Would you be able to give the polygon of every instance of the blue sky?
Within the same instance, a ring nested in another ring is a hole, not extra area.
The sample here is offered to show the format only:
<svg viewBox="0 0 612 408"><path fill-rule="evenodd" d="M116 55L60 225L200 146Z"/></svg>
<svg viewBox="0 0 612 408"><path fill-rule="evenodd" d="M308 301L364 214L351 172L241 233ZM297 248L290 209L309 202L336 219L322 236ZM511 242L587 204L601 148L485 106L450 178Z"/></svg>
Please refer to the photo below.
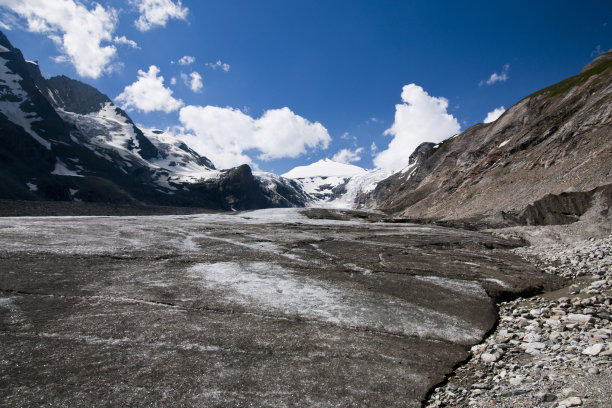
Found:
<svg viewBox="0 0 612 408"><path fill-rule="evenodd" d="M104 1L50 0L1 0L0 28L28 59L37 60L45 77L62 74L90 83L127 110L136 123L168 130L223 167L244 161L262 170L283 173L294 167L344 152L336 158L367 168L379 167L400 168L416 143L425 140L438 141L483 120L498 107L508 108L530 93L577 73L582 67L601 52L612 48L612 8L609 1L574 1L456 2L328 0L189 1L161 0ZM178 61L185 56L193 57L194 62L183 66ZM78 50L91 52L86 62ZM140 86L131 86L141 78Z"/></svg>

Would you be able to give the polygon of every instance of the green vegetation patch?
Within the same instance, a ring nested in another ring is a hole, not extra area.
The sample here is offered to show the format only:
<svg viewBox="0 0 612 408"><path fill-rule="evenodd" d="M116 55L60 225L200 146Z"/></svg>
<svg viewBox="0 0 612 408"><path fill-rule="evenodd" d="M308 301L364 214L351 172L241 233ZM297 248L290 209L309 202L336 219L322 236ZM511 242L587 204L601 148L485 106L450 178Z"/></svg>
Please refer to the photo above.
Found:
<svg viewBox="0 0 612 408"><path fill-rule="evenodd" d="M566 93L573 87L586 83L591 76L600 74L602 73L612 66L612 60L608 60L603 62L588 70L572 77L566 79L558 83L536 92L529 96L529 97L541 95L545 95L550 98L556 96Z"/></svg>

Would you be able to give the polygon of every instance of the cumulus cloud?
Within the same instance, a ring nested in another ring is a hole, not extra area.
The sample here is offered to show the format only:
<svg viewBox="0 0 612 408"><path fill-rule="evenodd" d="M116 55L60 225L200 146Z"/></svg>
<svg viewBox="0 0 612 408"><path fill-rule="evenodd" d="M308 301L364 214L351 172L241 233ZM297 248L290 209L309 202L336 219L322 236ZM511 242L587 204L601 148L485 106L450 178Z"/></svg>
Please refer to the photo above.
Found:
<svg viewBox="0 0 612 408"><path fill-rule="evenodd" d="M259 118L255 119L238 109L209 106L186 106L180 110L179 119L183 127L182 131L176 135L201 154L208 156L218 167L227 168L245 163L253 165L253 161L249 154L253 150L259 160L266 160L281 158L294 158L306 153L307 149L326 148L331 140L327 130L318 122L313 123L294 113L288 108L268 110Z"/></svg>
<svg viewBox="0 0 612 408"><path fill-rule="evenodd" d="M195 71L188 75L183 73L181 73L181 77L183 80L186 86L187 86L194 92L199 92L202 90L203 86L202 78L200 74L199 73Z"/></svg>
<svg viewBox="0 0 612 408"><path fill-rule="evenodd" d="M146 113L154 111L163 111L168 113L176 110L183 106L183 102L174 98L172 90L164 86L164 78L157 75L161 72L157 66L151 65L147 73L139 69L137 81L125 87L123 92L115 98L122 108L129 111L134 110L139 110Z"/></svg>
<svg viewBox="0 0 612 408"><path fill-rule="evenodd" d="M114 43L117 44L127 45L133 48L140 49L140 48L136 42L132 40L128 39L124 36L119 37L115 36L113 40Z"/></svg>
<svg viewBox="0 0 612 408"><path fill-rule="evenodd" d="M439 142L459 132L460 126L456 118L447 113L448 100L442 97L432 97L421 87L415 84L410 84L403 87L401 96L403 103L396 105L395 119L393 125L383 133L394 136L387 149L379 152L373 160L376 167L391 171L395 171L407 166L410 154L423 142Z"/></svg>
<svg viewBox="0 0 612 408"><path fill-rule="evenodd" d="M484 119L483 123L490 123L496 121L506 110L504 106L495 109L487 114L486 118Z"/></svg>
<svg viewBox="0 0 612 408"><path fill-rule="evenodd" d="M364 149L360 147L354 150L346 149L342 149L335 154L332 158L332 160L337 162L349 164L353 162L357 162L361 160L361 154Z"/></svg>
<svg viewBox="0 0 612 408"><path fill-rule="evenodd" d="M224 63L220 60L218 60L214 63L206 63L205 65L215 70L220 69L221 69L226 72L228 72L230 69L230 65L226 63Z"/></svg>
<svg viewBox="0 0 612 408"><path fill-rule="evenodd" d="M27 21L27 31L45 34L54 42L62 54L59 60L72 63L79 75L85 77L98 78L104 73L112 70L111 62L116 54L116 48L112 45L102 45L103 42L113 42L112 34L116 28L117 20L117 12L111 8L105 8L97 3L92 3L90 8L79 1L71 0L56 0L52 1L34 0L2 0L0 4Z"/></svg>
<svg viewBox="0 0 612 408"><path fill-rule="evenodd" d="M135 5L140 13L139 19L135 21L136 27L141 31L147 31L156 26L164 27L169 20L172 19L186 20L189 9L183 6L180 0L175 3L171 0L131 0L131 3Z"/></svg>
<svg viewBox="0 0 612 408"><path fill-rule="evenodd" d="M502 71L499 73L494 72L488 79L480 81L479 86L487 85L491 85L496 83L499 82L504 82L509 79L508 73L510 66L509 64L505 64Z"/></svg>
<svg viewBox="0 0 612 408"><path fill-rule="evenodd" d="M195 57L191 56L183 56L178 60L178 64L183 66L187 66L193 64L195 61ZM175 61L171 62L174 63L174 62Z"/></svg>

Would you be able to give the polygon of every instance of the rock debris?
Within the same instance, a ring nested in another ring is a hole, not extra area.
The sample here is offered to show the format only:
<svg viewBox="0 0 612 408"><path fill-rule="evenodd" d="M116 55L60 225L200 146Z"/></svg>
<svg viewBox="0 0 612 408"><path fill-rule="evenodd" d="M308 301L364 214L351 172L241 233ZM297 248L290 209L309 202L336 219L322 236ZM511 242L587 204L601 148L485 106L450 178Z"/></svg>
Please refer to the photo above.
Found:
<svg viewBox="0 0 612 408"><path fill-rule="evenodd" d="M454 374L445 385L436 388L426 403L425 407L571 407L584 406L600 408L612 406L611 384L612 362L612 236L598 240L592 239L570 247L558 243L547 247L524 247L513 250L536 263L545 272L568 278L568 286L562 290L527 299L523 298L499 304L500 321L495 331L482 343L473 347L471 359Z"/></svg>

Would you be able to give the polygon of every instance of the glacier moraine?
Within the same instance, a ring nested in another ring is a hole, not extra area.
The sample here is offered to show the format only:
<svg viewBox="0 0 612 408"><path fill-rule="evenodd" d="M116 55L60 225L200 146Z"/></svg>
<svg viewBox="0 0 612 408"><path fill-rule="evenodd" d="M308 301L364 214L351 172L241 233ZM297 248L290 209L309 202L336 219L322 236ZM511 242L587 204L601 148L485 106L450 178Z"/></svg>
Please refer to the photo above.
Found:
<svg viewBox="0 0 612 408"><path fill-rule="evenodd" d="M557 284L554 277L540 273L508 250L516 244L478 232L434 226L393 222L380 214L322 210L275 209L232 214L126 217L36 217L0 218L0 388L3 406L271 406L420 406L420 402L493 326L496 318L495 299L508 298Z"/></svg>

